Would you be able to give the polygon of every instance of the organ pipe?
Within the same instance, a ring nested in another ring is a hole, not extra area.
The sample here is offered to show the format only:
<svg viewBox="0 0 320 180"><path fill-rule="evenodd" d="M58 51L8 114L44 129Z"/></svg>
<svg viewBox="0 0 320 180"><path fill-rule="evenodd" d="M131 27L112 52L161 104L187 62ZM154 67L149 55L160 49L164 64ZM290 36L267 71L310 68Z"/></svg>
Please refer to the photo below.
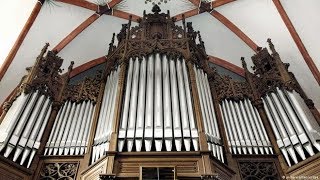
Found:
<svg viewBox="0 0 320 180"><path fill-rule="evenodd" d="M110 140L112 132L112 128L114 121L114 116L115 106L116 102L115 101L117 94L119 74L120 68L117 68L117 69L113 71L108 75L103 96L103 98L98 119L97 128L95 134L91 160L91 164L95 162L103 156L104 156L109 149ZM87 116L87 118L92 118L92 112L91 110ZM88 138L86 137L82 140L87 143ZM89 109L93 109L91 104ZM85 153L87 148L85 148L84 147Z"/></svg>
<svg viewBox="0 0 320 180"><path fill-rule="evenodd" d="M164 137L165 141L166 151L171 151L172 149L173 132L172 129L172 120L171 101L170 82L169 62L167 55L166 57L165 55L162 62L163 72L163 97L164 95L163 102L163 111L165 112L164 115Z"/></svg>
<svg viewBox="0 0 320 180"><path fill-rule="evenodd" d="M164 149L167 151L182 151L198 150L198 138L197 129L194 121L192 103L188 76L185 61L180 58L174 58L165 54L154 53L140 59L130 60L127 77L127 81L125 95L123 100L124 104L119 128L118 141L118 147L119 151L124 151L123 146L126 141L127 146L126 151L140 151L143 149L142 145L144 140L144 150L149 151L153 150L160 151ZM133 148L133 142L135 142L136 148Z"/></svg>
<svg viewBox="0 0 320 180"><path fill-rule="evenodd" d="M281 88L276 87L276 91L268 94L263 97L263 101L267 115L277 139L277 143L281 151L285 158L288 165L297 164L301 158L303 160L310 156L315 154L314 150L316 149L319 151L317 148L318 143L313 140L313 136L310 135L310 132L318 132L310 126L308 128L302 124L310 124L310 122L315 122L313 116L308 116L311 118L306 118L305 112L301 110L304 105L302 100L299 104L296 100L296 97L292 96L293 93ZM288 155L290 156L293 162L289 159ZM307 108L306 112L310 112ZM318 127L316 125L312 127ZM299 94L297 97L299 98Z"/></svg>
<svg viewBox="0 0 320 180"><path fill-rule="evenodd" d="M262 125L261 127L262 122L260 117L255 107L251 103L249 99L244 99L236 101L224 99L219 107L223 109L222 110L223 120L225 124L228 136L227 137L228 143L232 153L237 154L269 154L273 152L270 146L270 142L268 138L264 132L266 131Z"/></svg>

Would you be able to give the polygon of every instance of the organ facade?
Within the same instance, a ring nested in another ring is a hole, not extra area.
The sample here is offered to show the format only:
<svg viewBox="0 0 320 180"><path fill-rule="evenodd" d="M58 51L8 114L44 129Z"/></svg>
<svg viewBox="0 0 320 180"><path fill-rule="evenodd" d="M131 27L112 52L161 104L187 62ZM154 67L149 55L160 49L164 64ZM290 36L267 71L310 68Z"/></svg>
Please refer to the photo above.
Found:
<svg viewBox="0 0 320 180"><path fill-rule="evenodd" d="M259 48L257 53L252 57L253 72L249 71L245 60L241 58L245 74L244 80L240 81L219 73L209 64L204 44L199 31L194 30L191 23L186 23L183 16L182 26L178 26L168 12L163 14L156 4L149 15L145 13L136 26L125 24L117 35L113 35L102 71L91 72L91 77L84 78L75 83L70 78L73 62L65 74L61 74L62 59L53 51L47 51L48 43L42 50L33 67L27 68L28 73L4 104L0 122L0 179L164 179L278 179L295 175L315 175L319 172L320 130L319 124L320 118L319 113L302 89L292 73L288 70L289 64L283 63L270 39L268 41L271 53L265 48Z"/></svg>

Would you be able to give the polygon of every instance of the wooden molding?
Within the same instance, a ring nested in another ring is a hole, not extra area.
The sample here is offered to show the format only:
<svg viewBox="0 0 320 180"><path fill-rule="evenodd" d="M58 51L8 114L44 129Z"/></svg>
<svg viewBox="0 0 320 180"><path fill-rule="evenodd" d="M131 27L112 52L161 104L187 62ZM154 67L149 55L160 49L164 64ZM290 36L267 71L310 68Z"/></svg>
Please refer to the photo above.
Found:
<svg viewBox="0 0 320 180"><path fill-rule="evenodd" d="M132 21L137 22L138 19L142 17L132 14L130 14L126 12L114 9L113 10L112 15L116 17L117 17L129 20L129 16L131 15L132 17Z"/></svg>
<svg viewBox="0 0 320 180"><path fill-rule="evenodd" d="M73 5L85 8L93 11L97 11L98 9L98 5L87 1L85 0L55 0L57 1Z"/></svg>
<svg viewBox="0 0 320 180"><path fill-rule="evenodd" d="M289 18L280 1L278 0L273 0L273 2L277 9L281 17L290 33L299 50L303 57L305 61L308 66L314 77L320 86L320 73L313 60L310 56L308 52L298 34Z"/></svg>
<svg viewBox="0 0 320 180"><path fill-rule="evenodd" d="M244 69L229 62L220 58L212 56L209 56L209 60L210 62L220 66L229 70L243 77L245 77L245 73Z"/></svg>
<svg viewBox="0 0 320 180"><path fill-rule="evenodd" d="M57 45L52 49L55 50L58 52L59 52L68 44L78 35L91 24L100 17L99 15L95 13L95 14L92 15L87 19L83 22L75 29L68 35Z"/></svg>
<svg viewBox="0 0 320 180"><path fill-rule="evenodd" d="M213 1L212 4L212 8L215 8L226 4L232 2L237 1L235 0L215 0L217 1Z"/></svg>
<svg viewBox="0 0 320 180"><path fill-rule="evenodd" d="M25 38L35 20L41 9L42 5L40 1L38 1L32 11L31 14L28 19L18 37L14 45L10 51L8 55L0 69L0 82L13 60L17 52Z"/></svg>
<svg viewBox="0 0 320 180"><path fill-rule="evenodd" d="M222 23L234 33L243 41L253 50L256 52L258 52L257 49L258 46L245 34L234 24L229 20L217 11L213 10L211 13L211 15L217 19Z"/></svg>
<svg viewBox="0 0 320 180"><path fill-rule="evenodd" d="M70 73L70 78L71 78L91 68L100 64L104 63L106 61L106 57L104 56L97 58L81 65L73 69Z"/></svg>
<svg viewBox="0 0 320 180"><path fill-rule="evenodd" d="M201 0L189 0L189 2L190 2L196 6L199 7L201 3Z"/></svg>
<svg viewBox="0 0 320 180"><path fill-rule="evenodd" d="M184 14L185 18L186 18L199 14L199 12L198 8L194 9L193 9L189 11L179 14L174 16L175 19L176 17L176 21L178 21L182 19L182 15Z"/></svg>
<svg viewBox="0 0 320 180"><path fill-rule="evenodd" d="M112 1L108 3L109 8L113 8L113 7L118 4L123 0L112 0Z"/></svg>

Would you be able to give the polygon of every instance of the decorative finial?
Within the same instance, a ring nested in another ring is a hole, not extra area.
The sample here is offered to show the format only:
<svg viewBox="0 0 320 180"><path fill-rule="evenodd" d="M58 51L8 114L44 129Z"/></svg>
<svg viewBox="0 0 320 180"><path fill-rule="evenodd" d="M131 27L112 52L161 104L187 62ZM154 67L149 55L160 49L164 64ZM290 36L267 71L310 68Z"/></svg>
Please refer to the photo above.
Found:
<svg viewBox="0 0 320 180"><path fill-rule="evenodd" d="M270 49L272 52L273 53L277 53L272 42L270 38L268 38L267 41L269 45Z"/></svg>
<svg viewBox="0 0 320 180"><path fill-rule="evenodd" d="M159 14L160 11L161 13L161 11L160 7L156 4L155 4L152 9L152 12L154 12L154 14Z"/></svg>
<svg viewBox="0 0 320 180"><path fill-rule="evenodd" d="M243 57L241 57L242 65L245 70L247 70L247 63L246 65L245 58Z"/></svg>

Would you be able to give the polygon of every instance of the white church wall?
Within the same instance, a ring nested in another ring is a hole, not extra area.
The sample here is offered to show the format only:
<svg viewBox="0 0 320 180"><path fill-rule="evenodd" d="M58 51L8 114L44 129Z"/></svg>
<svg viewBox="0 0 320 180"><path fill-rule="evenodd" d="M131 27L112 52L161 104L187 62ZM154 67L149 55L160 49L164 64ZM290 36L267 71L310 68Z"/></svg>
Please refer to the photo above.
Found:
<svg viewBox="0 0 320 180"><path fill-rule="evenodd" d="M320 42L318 36L317 38L317 33L320 32L320 20L319 22L320 12L319 10L320 6L320 0L310 0L306 1L296 0L282 0L281 3L295 28L298 34L305 46L308 52L314 61L318 69L320 69L320 52L319 50L320 46Z"/></svg>
<svg viewBox="0 0 320 180"><path fill-rule="evenodd" d="M66 64L65 62L64 66L67 67L70 61L75 61L74 68L81 65L94 59L98 58L107 54L110 42L112 38L112 34L115 33L117 34L120 30L123 24L128 23L128 20L123 19L112 16L106 15L102 15L88 27L83 31L80 34L58 53L58 55L65 59ZM137 25L133 21L132 26Z"/></svg>
<svg viewBox="0 0 320 180"><path fill-rule="evenodd" d="M54 2L54 4L49 4L45 3L41 9L36 19L25 38L16 55L0 83L0 102L3 102L4 100L18 84L23 76L27 73L25 68L33 65L42 48L46 42L50 43L49 49L53 48L65 37L82 22L95 12L89 10L72 5L67 4L58 2Z"/></svg>
<svg viewBox="0 0 320 180"><path fill-rule="evenodd" d="M272 1L273 0L256 1L258 0L243 0L237 1L219 7L215 9L227 18L237 26L256 43L258 46L267 47L267 38L271 38L283 61L290 64L289 70L293 72L306 93L314 101L316 108L320 109L320 88L310 70L304 60L291 36Z"/></svg>
<svg viewBox="0 0 320 180"><path fill-rule="evenodd" d="M250 47L246 44L236 35L219 21L210 14L206 12L186 19L186 22L192 22L194 30L199 31L203 40L205 44L207 54L221 58L229 61L237 66L242 67L240 59L243 55L248 60L254 52ZM178 24L181 25L181 21L179 21ZM250 63L247 65L251 65Z"/></svg>

